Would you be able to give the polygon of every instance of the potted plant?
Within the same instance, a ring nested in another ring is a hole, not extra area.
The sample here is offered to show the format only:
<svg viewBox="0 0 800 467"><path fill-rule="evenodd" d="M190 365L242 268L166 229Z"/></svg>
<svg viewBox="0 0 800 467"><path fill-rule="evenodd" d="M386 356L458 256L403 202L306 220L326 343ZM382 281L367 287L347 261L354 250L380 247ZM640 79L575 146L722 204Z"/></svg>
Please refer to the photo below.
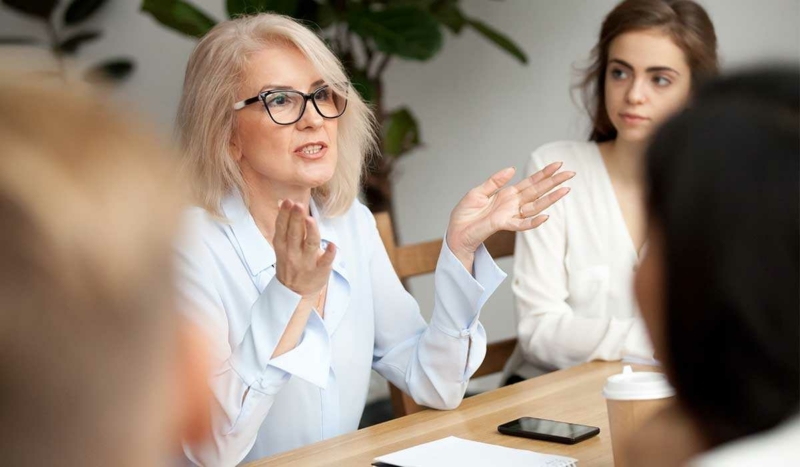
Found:
<svg viewBox="0 0 800 467"><path fill-rule="evenodd" d="M2 0L2 4L13 10L31 17L41 22L46 38L26 36L0 36L0 45L22 45L45 46L51 51L57 62L58 69L55 73L66 81L67 75L64 58L76 55L81 46L98 39L102 36L102 32L96 29L89 29L82 27L83 23L90 18L105 4L107 0L72 0L63 11L63 15L56 15L59 5L59 0ZM126 58L113 58L92 66L84 72L85 79L94 82L98 81L121 80L130 75L134 68L133 62Z"/></svg>

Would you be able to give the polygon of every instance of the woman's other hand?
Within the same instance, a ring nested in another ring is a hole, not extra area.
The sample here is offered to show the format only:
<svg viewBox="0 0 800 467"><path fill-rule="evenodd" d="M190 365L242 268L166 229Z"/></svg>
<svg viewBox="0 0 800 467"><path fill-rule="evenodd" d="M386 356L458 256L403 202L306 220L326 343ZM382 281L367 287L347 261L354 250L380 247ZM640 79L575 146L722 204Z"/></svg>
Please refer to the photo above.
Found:
<svg viewBox="0 0 800 467"><path fill-rule="evenodd" d="M559 172L562 162L555 162L512 186L505 186L515 173L515 168L508 168L495 173L485 182L469 191L452 211L447 232L447 243L450 249L470 271L475 250L490 236L500 230L523 231L538 227L547 220L548 216L539 214L567 194L570 189L563 187L551 192L556 187L573 177L575 173L570 171Z"/></svg>
<svg viewBox="0 0 800 467"><path fill-rule="evenodd" d="M286 287L305 298L316 297L327 283L331 270L336 251L335 245L329 243L324 251L320 249L320 234L315 221L308 213L308 209L301 204L295 203L289 200L284 200L281 204L276 223L273 244L276 256L276 277Z"/></svg>

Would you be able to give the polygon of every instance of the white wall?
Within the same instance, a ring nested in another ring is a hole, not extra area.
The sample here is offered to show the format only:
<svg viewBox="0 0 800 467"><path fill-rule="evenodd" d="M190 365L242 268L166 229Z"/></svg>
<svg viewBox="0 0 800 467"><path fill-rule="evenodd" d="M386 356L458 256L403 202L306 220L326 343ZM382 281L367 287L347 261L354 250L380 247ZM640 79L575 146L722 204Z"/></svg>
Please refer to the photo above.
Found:
<svg viewBox="0 0 800 467"><path fill-rule="evenodd" d="M472 0L464 2L464 11L502 30L519 43L529 56L528 66L522 66L471 31L466 31L459 37L448 37L442 53L429 63L397 62L390 66L386 86L389 106L405 104L412 108L420 120L425 146L400 162L396 176L397 220L403 241L413 242L443 235L450 210L466 191L500 168L512 165L523 170L531 151L545 142L562 139L585 139L587 126L582 112L572 101L569 90L573 77L573 66L583 64L596 40L603 17L617 2L613 0L509 0L502 2ZM703 4L715 23L724 69L769 60L800 61L800 3L796 0L704 0ZM513 304L508 279L487 305L482 318L491 341L514 335ZM424 309L430 309L432 301L432 279L422 278L410 283ZM500 263L506 271L511 271L511 261Z"/></svg>
<svg viewBox="0 0 800 467"><path fill-rule="evenodd" d="M617 1L613 0L463 0L463 10L505 32L522 46L531 61L524 67L469 30L459 37L447 36L442 53L428 63L396 61L389 66L386 87L388 106L408 105L420 120L425 146L402 160L395 175L397 222L403 242L420 241L442 236L450 210L464 192L498 169L512 164L523 170L529 153L540 144L557 139L584 139L587 130L583 116L568 94L574 65L585 60L596 38L603 17ZM139 0L114 0L91 21L106 32L104 39L85 48L81 56L91 61L115 55L131 55L139 65L132 79L115 90L115 97L149 114L168 135L178 102L185 64L194 42L165 29L138 11ZM724 68L769 60L800 60L800 0L703 0L717 28L722 60ZM491 341L514 335L511 290L507 280L488 304L482 317ZM0 30L3 35L35 33L45 37L36 24L0 7ZM411 283L424 311L430 310L432 302L432 279L422 278ZM223 0L193 0L216 18L223 18ZM13 65L7 51L2 65ZM510 272L510 261L501 261L501 266Z"/></svg>

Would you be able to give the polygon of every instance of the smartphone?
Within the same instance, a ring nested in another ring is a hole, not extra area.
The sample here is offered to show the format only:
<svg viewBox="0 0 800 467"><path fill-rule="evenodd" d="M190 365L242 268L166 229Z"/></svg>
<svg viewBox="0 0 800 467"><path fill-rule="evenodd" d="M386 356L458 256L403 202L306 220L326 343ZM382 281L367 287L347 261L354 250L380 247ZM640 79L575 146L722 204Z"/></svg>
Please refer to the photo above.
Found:
<svg viewBox="0 0 800 467"><path fill-rule="evenodd" d="M543 419L528 417L523 417L516 420L498 426L498 431L504 434L523 437L540 440L572 445L597 435L601 430L597 427L589 426Z"/></svg>

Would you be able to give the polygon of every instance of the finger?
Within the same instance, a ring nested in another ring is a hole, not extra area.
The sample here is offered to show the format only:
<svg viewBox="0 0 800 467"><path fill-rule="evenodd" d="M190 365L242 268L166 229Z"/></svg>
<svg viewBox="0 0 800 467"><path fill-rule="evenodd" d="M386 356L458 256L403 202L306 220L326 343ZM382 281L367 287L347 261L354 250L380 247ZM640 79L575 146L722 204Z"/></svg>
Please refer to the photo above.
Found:
<svg viewBox="0 0 800 467"><path fill-rule="evenodd" d="M549 215L541 215L530 219L530 224L528 228L531 229L536 228L540 226L546 222L550 217Z"/></svg>
<svg viewBox="0 0 800 467"><path fill-rule="evenodd" d="M320 234L315 221L312 217L305 217L305 227L306 235L304 243L304 247L307 252L315 252L319 250L321 241Z"/></svg>
<svg viewBox="0 0 800 467"><path fill-rule="evenodd" d="M567 171L558 173L535 184L522 191L520 194L520 203L527 203L533 201L549 192L554 188L571 179L575 176L575 172Z"/></svg>
<svg viewBox="0 0 800 467"><path fill-rule="evenodd" d="M476 190L481 194L487 197L491 196L498 190L504 186L513 176L515 172L515 167L509 167L494 174L486 181L477 187Z"/></svg>
<svg viewBox="0 0 800 467"><path fill-rule="evenodd" d="M323 253L317 261L317 266L323 268L329 268L332 264L335 258L336 252L336 246L332 243L328 243Z"/></svg>
<svg viewBox="0 0 800 467"><path fill-rule="evenodd" d="M549 215L542 215L531 218L517 218L513 219L511 224L508 229L514 231L524 231L539 227L549 219Z"/></svg>
<svg viewBox="0 0 800 467"><path fill-rule="evenodd" d="M572 190L568 187L562 187L532 202L524 204L520 207L520 215L524 218L529 218L537 215L568 194Z"/></svg>
<svg viewBox="0 0 800 467"><path fill-rule="evenodd" d="M301 251L303 241L305 236L304 213L300 205L295 203L292 208L287 233L287 251L296 253Z"/></svg>
<svg viewBox="0 0 800 467"><path fill-rule="evenodd" d="M541 170L525 178L514 186L518 191L522 191L547 178L550 177L562 167L563 162L553 162L545 167Z"/></svg>
<svg viewBox="0 0 800 467"><path fill-rule="evenodd" d="M290 200L283 200L280 206L277 218L276 217L275 231L273 239L273 246L276 250L285 248L286 244L286 239L288 228L291 211L292 203Z"/></svg>

